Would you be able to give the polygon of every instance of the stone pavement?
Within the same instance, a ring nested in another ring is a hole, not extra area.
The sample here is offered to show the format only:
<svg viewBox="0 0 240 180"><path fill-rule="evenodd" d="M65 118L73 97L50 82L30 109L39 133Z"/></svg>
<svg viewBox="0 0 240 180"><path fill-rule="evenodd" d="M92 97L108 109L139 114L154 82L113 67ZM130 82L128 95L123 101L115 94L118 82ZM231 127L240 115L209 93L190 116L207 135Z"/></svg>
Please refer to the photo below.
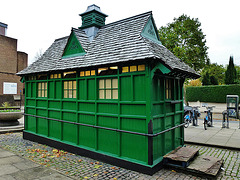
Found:
<svg viewBox="0 0 240 180"><path fill-rule="evenodd" d="M239 121L229 121L229 128L222 128L222 122L218 116L221 116L219 115L214 115L213 118L213 127L207 127L207 130L204 130L203 125L203 119L199 119L198 122L198 126L195 126L189 125L189 127L184 129L185 131L185 143L190 143L202 145L206 145L225 148L229 148L233 149L240 150L240 136ZM220 120L215 120L218 119Z"/></svg>

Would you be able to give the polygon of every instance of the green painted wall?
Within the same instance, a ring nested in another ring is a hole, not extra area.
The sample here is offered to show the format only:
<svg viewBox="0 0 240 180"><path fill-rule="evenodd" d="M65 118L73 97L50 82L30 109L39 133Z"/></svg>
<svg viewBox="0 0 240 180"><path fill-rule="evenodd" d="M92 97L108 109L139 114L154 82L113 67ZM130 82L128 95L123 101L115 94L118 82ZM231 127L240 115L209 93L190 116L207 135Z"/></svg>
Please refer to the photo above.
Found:
<svg viewBox="0 0 240 180"><path fill-rule="evenodd" d="M153 125L153 134L182 123L182 114L183 110L182 101L182 81L179 79L173 79L175 87L173 92L174 96L174 100L180 100L180 103L174 104L165 99L165 78L156 76L151 77L151 68L146 65L146 71L133 72L104 76L88 76L64 79L30 80L26 80L26 90L25 113L38 116L62 120L67 122L58 122L37 117L25 116L25 131L83 148L148 166L152 166L149 162L149 154L153 154L153 166L161 161L163 155L179 146L183 144L183 128L178 128L153 138L153 152L149 152L148 142L149 138L145 136L85 126L73 124L70 122L75 122L103 127L148 134L148 122L152 119ZM98 99L98 80L105 78L118 78L118 99L104 100L106 99ZM77 80L77 98L73 99L69 99L63 98L63 80ZM43 98L37 97L37 82L47 82L48 86L48 98Z"/></svg>

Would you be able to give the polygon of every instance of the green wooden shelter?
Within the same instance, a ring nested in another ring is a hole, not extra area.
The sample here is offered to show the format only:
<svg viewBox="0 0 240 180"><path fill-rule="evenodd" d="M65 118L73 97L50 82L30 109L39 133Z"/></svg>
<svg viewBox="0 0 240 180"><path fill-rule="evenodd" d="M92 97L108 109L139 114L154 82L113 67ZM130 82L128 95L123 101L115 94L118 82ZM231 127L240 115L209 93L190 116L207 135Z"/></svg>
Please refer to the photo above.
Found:
<svg viewBox="0 0 240 180"><path fill-rule="evenodd" d="M25 139L31 140L97 159L145 173L152 174L162 167L163 155L184 144L183 116L183 83L186 78L198 78L199 74L185 64L161 44L151 11L105 25L106 14L102 13L99 7L95 5L90 5L85 13L79 14L82 18L82 26L78 28L72 28L70 35L56 40L52 44L42 57L18 74L25 83L25 129L23 133Z"/></svg>

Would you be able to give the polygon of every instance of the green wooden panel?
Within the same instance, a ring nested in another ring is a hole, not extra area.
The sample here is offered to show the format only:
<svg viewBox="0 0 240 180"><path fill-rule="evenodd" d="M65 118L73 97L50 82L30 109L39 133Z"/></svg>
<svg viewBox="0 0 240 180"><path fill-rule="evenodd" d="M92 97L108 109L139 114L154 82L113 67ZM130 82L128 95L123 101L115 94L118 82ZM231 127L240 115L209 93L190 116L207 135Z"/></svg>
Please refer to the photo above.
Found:
<svg viewBox="0 0 240 180"><path fill-rule="evenodd" d="M121 156L124 157L134 159L138 161L141 161L141 163L147 164L147 157L148 159L147 153L148 155L147 149L146 147L148 146L147 141L147 137L142 136L138 135L123 133L121 135Z"/></svg>
<svg viewBox="0 0 240 180"><path fill-rule="evenodd" d="M37 97L37 86L36 88L37 84L36 83L32 83L32 90L31 88L32 97Z"/></svg>
<svg viewBox="0 0 240 180"><path fill-rule="evenodd" d="M137 132L143 133L147 132L146 121L147 120L141 119L135 119L121 118L121 129L123 130Z"/></svg>
<svg viewBox="0 0 240 180"><path fill-rule="evenodd" d="M118 114L118 104L114 104L110 103L112 104L104 103L98 103L98 113L107 113L114 114Z"/></svg>
<svg viewBox="0 0 240 180"><path fill-rule="evenodd" d="M35 106L35 100L31 99L27 99L26 101L26 105L29 106Z"/></svg>
<svg viewBox="0 0 240 180"><path fill-rule="evenodd" d="M165 119L165 124L164 122L165 126L165 129L171 128L173 125L172 121L173 123L173 116L168 116L166 117L165 117L164 121Z"/></svg>
<svg viewBox="0 0 240 180"><path fill-rule="evenodd" d="M63 107L62 105L63 109L70 110L76 110L76 102L62 102Z"/></svg>
<svg viewBox="0 0 240 180"><path fill-rule="evenodd" d="M49 118L58 119L60 119L60 112L58 111L54 111L50 110L48 111L49 117Z"/></svg>
<svg viewBox="0 0 240 180"><path fill-rule="evenodd" d="M162 131L165 130L164 125L164 117L162 118L157 118L153 119L153 133L157 133Z"/></svg>
<svg viewBox="0 0 240 180"><path fill-rule="evenodd" d="M76 122L76 113L68 112L62 112L62 116L63 120L69 121L72 122Z"/></svg>
<svg viewBox="0 0 240 180"><path fill-rule="evenodd" d="M120 93L121 101L129 101L133 98L132 95L132 91L131 93L132 88L131 81L131 76L128 76L124 77L120 77Z"/></svg>
<svg viewBox="0 0 240 180"><path fill-rule="evenodd" d="M36 102L37 106L38 107L42 107L46 108L47 106L47 100L36 100L37 104Z"/></svg>
<svg viewBox="0 0 240 180"><path fill-rule="evenodd" d="M137 101L145 101L146 99L146 80L145 75L136 75L137 76L134 76L133 81L134 87L133 85L134 92L133 90L134 100Z"/></svg>
<svg viewBox="0 0 240 180"><path fill-rule="evenodd" d="M98 129L98 150L101 151L102 151L106 153L117 154L118 152L119 147L118 138L118 133L114 131L106 130L102 129Z"/></svg>
<svg viewBox="0 0 240 180"><path fill-rule="evenodd" d="M26 108L26 113L29 114L35 115L35 109L33 108Z"/></svg>
<svg viewBox="0 0 240 180"><path fill-rule="evenodd" d="M79 102L78 111L95 112L95 103L89 103L81 102L80 104Z"/></svg>
<svg viewBox="0 0 240 180"><path fill-rule="evenodd" d="M48 101L49 104L49 108L60 109L61 108L61 104L60 101Z"/></svg>
<svg viewBox="0 0 240 180"><path fill-rule="evenodd" d="M47 136L48 136L48 120L46 119L41 118L37 118L37 133Z"/></svg>
<svg viewBox="0 0 240 180"><path fill-rule="evenodd" d="M28 128L24 130L26 130L34 132L36 132L36 118L34 117L29 116L25 116L26 120L25 121L26 124L25 129L26 127Z"/></svg>
<svg viewBox="0 0 240 180"><path fill-rule="evenodd" d="M152 95L151 93L152 97L152 100L155 101L163 101L164 99L164 80L162 79L160 79L156 76L155 75L152 81Z"/></svg>
<svg viewBox="0 0 240 180"><path fill-rule="evenodd" d="M95 79L88 79L87 82L88 85L87 90L87 94L88 98L86 99L91 100L95 100L96 99L95 95L96 97L95 93L96 94Z"/></svg>
<svg viewBox="0 0 240 180"><path fill-rule="evenodd" d="M49 98L55 98L55 82L53 81L49 81L48 84L48 90L49 94L48 92Z"/></svg>
<svg viewBox="0 0 240 180"><path fill-rule="evenodd" d="M86 98L86 84L85 79L82 79L78 81L78 87L79 99L81 100L85 100Z"/></svg>
<svg viewBox="0 0 240 180"><path fill-rule="evenodd" d="M47 110L39 109L37 109L37 115L40 116L47 117Z"/></svg>
<svg viewBox="0 0 240 180"><path fill-rule="evenodd" d="M118 126L117 127L118 123L118 118L113 117L99 116L98 117L98 126L113 128L117 128Z"/></svg>
<svg viewBox="0 0 240 180"><path fill-rule="evenodd" d="M62 97L62 85L61 81L55 81L55 87L56 85L55 91L55 95L56 99L61 99Z"/></svg>
<svg viewBox="0 0 240 180"><path fill-rule="evenodd" d="M175 112L174 111L174 107L173 109L174 105L175 104L167 103L165 104L166 112L167 113Z"/></svg>
<svg viewBox="0 0 240 180"><path fill-rule="evenodd" d="M49 136L60 140L61 138L61 122L55 121L50 121L49 124Z"/></svg>
<svg viewBox="0 0 240 180"><path fill-rule="evenodd" d="M162 103L160 104L154 104L152 107L152 114L153 116L156 115L164 114L163 109L164 111L164 104Z"/></svg>
<svg viewBox="0 0 240 180"><path fill-rule="evenodd" d="M174 131L168 131L170 132L166 132L165 135L165 150L164 148L165 152L166 153L167 153L173 150L173 146L172 145L174 140L172 136L172 132Z"/></svg>
<svg viewBox="0 0 240 180"><path fill-rule="evenodd" d="M175 105L175 110L178 111L182 111L183 110L183 106L182 103L179 103Z"/></svg>
<svg viewBox="0 0 240 180"><path fill-rule="evenodd" d="M78 114L78 122L80 123L94 125L95 123L95 115L80 114Z"/></svg>
<svg viewBox="0 0 240 180"><path fill-rule="evenodd" d="M130 104L122 104L121 107L121 114L130 115L146 115L146 105Z"/></svg>
<svg viewBox="0 0 240 180"><path fill-rule="evenodd" d="M92 148L95 148L96 142L96 129L92 127L80 126L79 127L79 145L81 145Z"/></svg>
<svg viewBox="0 0 240 180"><path fill-rule="evenodd" d="M26 97L31 97L31 95L32 87L30 82L26 82L28 83L25 83L26 91Z"/></svg>
<svg viewBox="0 0 240 180"><path fill-rule="evenodd" d="M181 145L182 141L181 137L182 139L181 134L181 127L178 128L177 127L174 131L176 132L174 132L175 136L174 140L175 142L175 147L181 146L182 144Z"/></svg>
<svg viewBox="0 0 240 180"><path fill-rule="evenodd" d="M162 134L153 138L153 160L156 160L163 157L165 154L164 150L165 148L165 142L163 138L164 138L164 135Z"/></svg>
<svg viewBox="0 0 240 180"><path fill-rule="evenodd" d="M67 141L75 144L77 143L77 125L67 123L63 123L63 141Z"/></svg>
<svg viewBox="0 0 240 180"><path fill-rule="evenodd" d="M183 123L182 122L182 118L183 120L182 115L183 114L176 114L175 117L174 122L175 120L175 125Z"/></svg>

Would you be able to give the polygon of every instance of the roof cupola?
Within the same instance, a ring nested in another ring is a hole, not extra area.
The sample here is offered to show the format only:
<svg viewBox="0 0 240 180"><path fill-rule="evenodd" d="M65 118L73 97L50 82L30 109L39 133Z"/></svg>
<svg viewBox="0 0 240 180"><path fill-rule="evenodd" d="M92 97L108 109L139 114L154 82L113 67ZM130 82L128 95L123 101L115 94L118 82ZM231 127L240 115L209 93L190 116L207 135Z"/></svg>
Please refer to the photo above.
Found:
<svg viewBox="0 0 240 180"><path fill-rule="evenodd" d="M103 13L97 5L93 4L93 5L88 6L87 10L84 13L80 14L79 14L82 18L82 26L80 27L79 28L85 31L85 32L88 36L91 42L96 35L100 27L105 25L105 20L107 16L107 15Z"/></svg>

